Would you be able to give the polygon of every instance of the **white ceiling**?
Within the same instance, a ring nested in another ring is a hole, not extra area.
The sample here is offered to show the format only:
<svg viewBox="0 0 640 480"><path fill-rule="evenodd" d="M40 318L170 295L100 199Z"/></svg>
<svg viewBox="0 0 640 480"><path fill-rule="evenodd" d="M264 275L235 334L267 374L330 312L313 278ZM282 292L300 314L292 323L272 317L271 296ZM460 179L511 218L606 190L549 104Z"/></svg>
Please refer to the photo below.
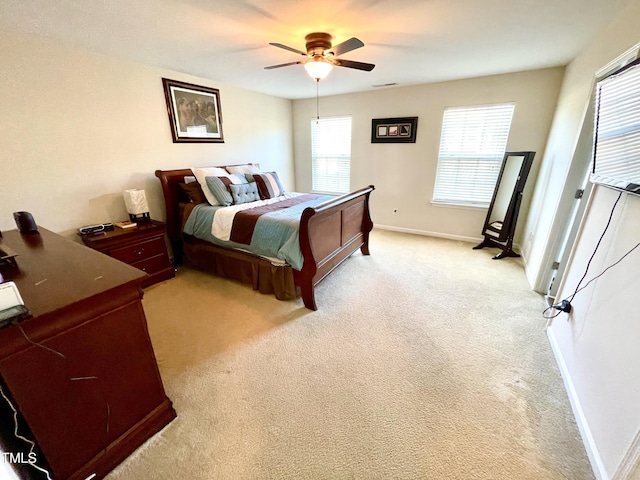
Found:
<svg viewBox="0 0 640 480"><path fill-rule="evenodd" d="M291 99L315 97L316 85L300 65L265 71L264 66L300 60L295 53L269 46L268 42L277 42L305 51L304 36L316 30L334 35L334 45L354 36L366 43L364 47L345 54L339 58L377 64L372 73L337 67L320 85L320 96L371 90L377 85L395 83L402 86L564 65L568 63L630 0L241 0L0 0L0 28L45 36L102 53L202 77L243 88Z"/></svg>

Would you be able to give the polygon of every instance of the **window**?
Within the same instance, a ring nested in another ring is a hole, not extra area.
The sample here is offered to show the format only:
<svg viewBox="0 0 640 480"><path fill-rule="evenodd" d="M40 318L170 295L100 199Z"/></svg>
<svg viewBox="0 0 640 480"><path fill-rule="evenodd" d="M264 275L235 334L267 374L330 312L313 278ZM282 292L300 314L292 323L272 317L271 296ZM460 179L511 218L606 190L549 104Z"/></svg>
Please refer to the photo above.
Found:
<svg viewBox="0 0 640 480"><path fill-rule="evenodd" d="M590 181L615 188L627 190L640 194L640 112L640 60L636 60L613 74L599 83L597 91L595 119L595 132L593 154L593 169Z"/></svg>
<svg viewBox="0 0 640 480"><path fill-rule="evenodd" d="M345 117L336 117L312 120L311 125L312 160L312 188L313 192L332 193L348 193L350 189L351 128L352 122L351 116Z"/></svg>
<svg viewBox="0 0 640 480"><path fill-rule="evenodd" d="M505 151L515 104L510 103L476 107L448 108L444 110L441 138L433 199L434 203L488 207L491 201Z"/></svg>

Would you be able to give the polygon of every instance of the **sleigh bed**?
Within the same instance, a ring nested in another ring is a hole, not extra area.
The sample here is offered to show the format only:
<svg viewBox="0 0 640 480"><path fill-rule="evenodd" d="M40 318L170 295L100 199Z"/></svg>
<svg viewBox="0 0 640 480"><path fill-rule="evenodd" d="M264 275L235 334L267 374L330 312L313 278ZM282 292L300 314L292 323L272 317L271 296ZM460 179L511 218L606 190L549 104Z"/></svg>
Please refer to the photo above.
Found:
<svg viewBox="0 0 640 480"><path fill-rule="evenodd" d="M192 169L175 170L158 170L154 173L160 180L165 201L167 233L173 252L175 266L186 264L211 273L252 285L254 289L262 293L273 294L280 300L290 300L300 295L305 306L313 311L317 309L314 291L316 285L359 248L364 255L369 255L369 234L373 226L369 212L369 196L375 187L371 186L337 197L319 198L308 196L312 200L297 207L301 212L298 232L300 262L291 262L250 252L231 243L234 248L220 242L215 243L185 232L185 226L192 226L195 215L206 211L211 205L204 203L196 204L185 192L184 184L193 176ZM306 196L299 201L309 200ZM186 230L193 234L193 228ZM295 269L292 264L298 263Z"/></svg>

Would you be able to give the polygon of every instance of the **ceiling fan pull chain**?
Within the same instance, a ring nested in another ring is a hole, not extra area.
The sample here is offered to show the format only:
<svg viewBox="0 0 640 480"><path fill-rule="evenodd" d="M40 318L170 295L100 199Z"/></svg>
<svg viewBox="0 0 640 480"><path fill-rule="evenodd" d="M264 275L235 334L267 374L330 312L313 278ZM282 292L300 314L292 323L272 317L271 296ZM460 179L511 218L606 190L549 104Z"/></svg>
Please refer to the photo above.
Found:
<svg viewBox="0 0 640 480"><path fill-rule="evenodd" d="M317 123L319 120L319 80L321 79L316 79L316 107L317 119Z"/></svg>

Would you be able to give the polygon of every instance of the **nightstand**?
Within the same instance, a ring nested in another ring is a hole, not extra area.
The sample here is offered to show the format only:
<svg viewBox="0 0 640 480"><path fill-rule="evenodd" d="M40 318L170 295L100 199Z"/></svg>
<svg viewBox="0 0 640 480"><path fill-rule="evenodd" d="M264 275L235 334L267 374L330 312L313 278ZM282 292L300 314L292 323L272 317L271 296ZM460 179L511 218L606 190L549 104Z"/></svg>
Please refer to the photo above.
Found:
<svg viewBox="0 0 640 480"><path fill-rule="evenodd" d="M143 288L175 276L175 271L169 260L165 238L165 223L153 220L148 223L140 223L136 227L125 229L115 228L111 230L83 236L83 241L85 245L148 273L149 277L142 282Z"/></svg>

